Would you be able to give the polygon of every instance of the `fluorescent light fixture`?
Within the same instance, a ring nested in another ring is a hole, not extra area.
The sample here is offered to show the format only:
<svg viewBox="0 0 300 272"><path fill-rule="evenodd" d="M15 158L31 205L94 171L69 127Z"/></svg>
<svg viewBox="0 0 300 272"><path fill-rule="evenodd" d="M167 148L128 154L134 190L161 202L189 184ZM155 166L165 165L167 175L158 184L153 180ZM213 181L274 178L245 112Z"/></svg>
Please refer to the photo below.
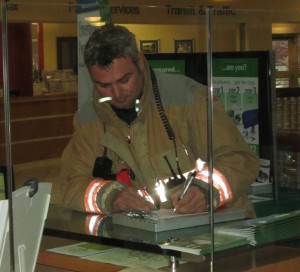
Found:
<svg viewBox="0 0 300 272"><path fill-rule="evenodd" d="M101 21L101 17L99 16L88 16L90 17L85 17L85 19L86 21L91 23L96 22L100 22Z"/></svg>
<svg viewBox="0 0 300 272"><path fill-rule="evenodd" d="M106 23L104 22L92 22L94 23L90 23L90 25L95 26L97 27L102 26Z"/></svg>

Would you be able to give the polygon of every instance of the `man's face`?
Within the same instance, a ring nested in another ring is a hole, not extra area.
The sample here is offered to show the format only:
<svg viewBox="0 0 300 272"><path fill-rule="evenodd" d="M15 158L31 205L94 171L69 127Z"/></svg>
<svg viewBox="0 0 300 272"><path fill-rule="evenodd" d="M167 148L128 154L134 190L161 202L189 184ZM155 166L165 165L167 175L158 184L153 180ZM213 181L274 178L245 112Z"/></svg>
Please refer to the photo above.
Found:
<svg viewBox="0 0 300 272"><path fill-rule="evenodd" d="M89 67L89 72L93 83L96 89L101 97L111 97L112 99L109 103L113 105L117 108L124 109L132 108L135 104L135 100L140 96L143 88L143 77L142 73L144 70L144 58L142 54L140 54L138 60L137 65L128 57L114 59L111 65L105 68L95 65Z"/></svg>

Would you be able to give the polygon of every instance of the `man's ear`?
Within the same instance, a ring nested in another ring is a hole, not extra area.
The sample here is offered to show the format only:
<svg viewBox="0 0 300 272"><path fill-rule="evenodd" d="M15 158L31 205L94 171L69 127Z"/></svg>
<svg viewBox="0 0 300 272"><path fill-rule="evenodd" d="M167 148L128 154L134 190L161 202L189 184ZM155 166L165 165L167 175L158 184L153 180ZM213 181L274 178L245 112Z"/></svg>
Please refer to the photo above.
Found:
<svg viewBox="0 0 300 272"><path fill-rule="evenodd" d="M145 68L145 58L142 52L139 52L138 55L137 63L139 68L141 72L144 72Z"/></svg>

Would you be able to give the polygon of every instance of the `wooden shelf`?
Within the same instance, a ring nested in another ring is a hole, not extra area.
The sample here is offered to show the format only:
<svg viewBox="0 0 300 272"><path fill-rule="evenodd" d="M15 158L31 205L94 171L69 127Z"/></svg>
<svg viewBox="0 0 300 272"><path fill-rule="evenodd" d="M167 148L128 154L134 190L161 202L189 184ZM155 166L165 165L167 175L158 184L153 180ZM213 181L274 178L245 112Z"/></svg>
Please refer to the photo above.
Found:
<svg viewBox="0 0 300 272"><path fill-rule="evenodd" d="M277 132L277 141L278 149L281 149L283 146L285 150L286 149L287 149L295 151L300 151L300 129L278 129Z"/></svg>
<svg viewBox="0 0 300 272"><path fill-rule="evenodd" d="M60 157L63 150L71 138L74 130L72 121L77 108L77 94L67 95L51 95L28 97L16 97L11 99L11 129L12 155L14 163L17 164ZM3 100L0 99L0 163L5 164L6 159L5 154L6 143L5 140L5 128L4 107Z"/></svg>
<svg viewBox="0 0 300 272"><path fill-rule="evenodd" d="M300 96L300 89L299 87L296 87L292 88L276 88L276 93L277 97L285 97Z"/></svg>

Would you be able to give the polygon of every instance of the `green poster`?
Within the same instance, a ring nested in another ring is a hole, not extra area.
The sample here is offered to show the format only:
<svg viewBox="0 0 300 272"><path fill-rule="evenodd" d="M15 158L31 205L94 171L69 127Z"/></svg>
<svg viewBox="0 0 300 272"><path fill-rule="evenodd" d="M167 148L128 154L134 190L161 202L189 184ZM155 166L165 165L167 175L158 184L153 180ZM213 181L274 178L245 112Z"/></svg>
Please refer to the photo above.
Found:
<svg viewBox="0 0 300 272"><path fill-rule="evenodd" d="M149 65L153 68L153 70L167 73L180 74L185 75L185 60L148 60Z"/></svg>
<svg viewBox="0 0 300 272"><path fill-rule="evenodd" d="M225 76L232 77L257 77L258 75L258 59L252 58L238 58L234 59L214 59L213 62L213 75L217 77L227 77Z"/></svg>
<svg viewBox="0 0 300 272"><path fill-rule="evenodd" d="M4 200L5 198L5 184L4 175L2 174L0 174L0 200Z"/></svg>
<svg viewBox="0 0 300 272"><path fill-rule="evenodd" d="M99 9L102 23L103 22L111 22L111 18L110 9L109 0L98 0L99 2Z"/></svg>
<svg viewBox="0 0 300 272"><path fill-rule="evenodd" d="M213 79L212 84L214 95L217 96L224 105L229 115L237 126L247 142L255 153L259 155L259 134L258 111L258 58L235 58L229 59L213 59Z"/></svg>

